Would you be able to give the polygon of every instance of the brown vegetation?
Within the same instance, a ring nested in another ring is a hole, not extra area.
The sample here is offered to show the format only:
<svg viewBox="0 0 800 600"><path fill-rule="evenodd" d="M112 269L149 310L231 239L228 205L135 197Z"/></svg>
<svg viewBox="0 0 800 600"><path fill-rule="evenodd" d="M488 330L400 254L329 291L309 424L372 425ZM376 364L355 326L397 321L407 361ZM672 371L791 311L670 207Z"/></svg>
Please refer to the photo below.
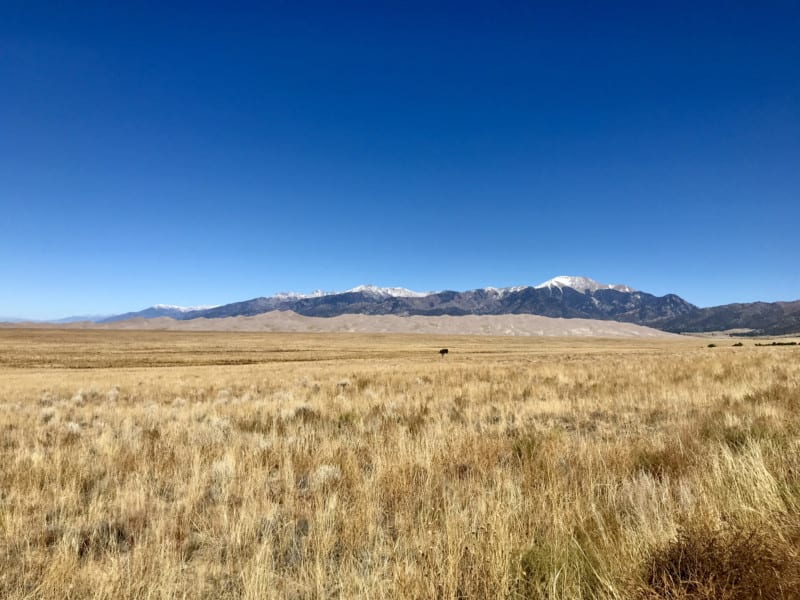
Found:
<svg viewBox="0 0 800 600"><path fill-rule="evenodd" d="M727 340L710 350L699 340L625 340L395 336L8 330L0 332L0 598L729 598L794 598L800 595L800 351L795 347L735 347ZM449 347L447 361L437 355L441 347Z"/></svg>

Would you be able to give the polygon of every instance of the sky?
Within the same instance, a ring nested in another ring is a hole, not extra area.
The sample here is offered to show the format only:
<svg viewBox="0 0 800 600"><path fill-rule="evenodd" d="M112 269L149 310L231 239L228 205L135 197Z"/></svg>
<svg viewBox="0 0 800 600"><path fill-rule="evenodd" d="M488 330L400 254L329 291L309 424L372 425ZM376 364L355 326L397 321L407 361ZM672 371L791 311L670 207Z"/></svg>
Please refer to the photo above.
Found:
<svg viewBox="0 0 800 600"><path fill-rule="evenodd" d="M535 284L559 274L582 275L658 294L675 293L698 305L800 299L800 5L796 2L358 2L123 2L2 0L0 18L0 315L41 318L125 312L158 303L186 305L219 304L285 291L342 290L364 284L432 290Z"/></svg>

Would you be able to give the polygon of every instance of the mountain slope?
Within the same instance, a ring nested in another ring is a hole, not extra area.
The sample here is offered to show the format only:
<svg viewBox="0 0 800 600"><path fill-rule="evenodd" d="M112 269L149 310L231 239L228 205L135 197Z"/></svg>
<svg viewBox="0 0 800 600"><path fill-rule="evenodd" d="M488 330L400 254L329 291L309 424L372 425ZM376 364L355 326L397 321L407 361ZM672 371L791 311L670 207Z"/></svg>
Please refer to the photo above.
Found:
<svg viewBox="0 0 800 600"><path fill-rule="evenodd" d="M763 302L745 303L738 303L706 308L699 308L686 314L653 323L657 327L666 331L691 333L696 332L722 331L736 329L746 329L751 331L739 335L786 335L800 332L800 301L767 303Z"/></svg>
<svg viewBox="0 0 800 600"><path fill-rule="evenodd" d="M176 319L183 319L186 314L198 311L207 310L214 308L207 306L189 307L161 304L157 304L140 311L126 313L98 319L95 322L105 323L128 320L134 318L151 318L168 317ZM69 322L75 318L62 320L59 322Z"/></svg>
<svg viewBox="0 0 800 600"><path fill-rule="evenodd" d="M635 290L625 285L619 284L602 284L587 277L575 276L558 276L534 287L537 288L571 288L575 290L583 292L590 291L597 291L601 289L612 289L624 292L634 292Z"/></svg>
<svg viewBox="0 0 800 600"><path fill-rule="evenodd" d="M405 288L362 285L343 292L316 291L307 295L289 292L211 307L186 307L158 305L139 311L96 320L105 323L132 319L168 317L176 320L211 319L254 316L274 311L290 311L308 317L334 317L351 314L413 316L509 315L526 314L560 318L613 320L654 327L670 332L693 333L739 329L749 331L751 335L780 335L800 332L800 301L792 302L730 304L702 309L673 294L657 296L620 284L604 284L586 277L561 275L537 285L500 288L491 287L462 291L416 292Z"/></svg>
<svg viewBox="0 0 800 600"><path fill-rule="evenodd" d="M530 314L552 317L614 320L642 324L657 320L666 320L694 311L696 307L673 295L658 297L621 285L605 285L587 278L562 276L536 286L523 286L508 288L486 288L464 291L446 291L427 293L412 292L403 288L375 288L371 286L361 286L345 292L310 296L283 294L278 296L257 298L198 311L188 311L174 318L182 319L251 316L275 310L290 310L304 316L331 317L348 314L412 316ZM568 284L580 287L575 289Z"/></svg>

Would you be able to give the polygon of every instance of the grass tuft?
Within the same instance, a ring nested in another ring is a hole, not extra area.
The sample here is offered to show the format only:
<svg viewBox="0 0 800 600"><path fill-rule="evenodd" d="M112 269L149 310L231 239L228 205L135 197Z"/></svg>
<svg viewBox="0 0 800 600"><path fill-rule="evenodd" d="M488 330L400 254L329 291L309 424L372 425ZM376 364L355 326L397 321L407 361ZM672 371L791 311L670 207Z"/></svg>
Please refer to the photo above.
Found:
<svg viewBox="0 0 800 600"><path fill-rule="evenodd" d="M640 590L639 597L649 599L734 600L800 598L800 565L796 549L775 532L766 527L744 526L731 526L716 529L704 524L683 528L675 540L651 553L645 562L644 576L645 586Z"/></svg>

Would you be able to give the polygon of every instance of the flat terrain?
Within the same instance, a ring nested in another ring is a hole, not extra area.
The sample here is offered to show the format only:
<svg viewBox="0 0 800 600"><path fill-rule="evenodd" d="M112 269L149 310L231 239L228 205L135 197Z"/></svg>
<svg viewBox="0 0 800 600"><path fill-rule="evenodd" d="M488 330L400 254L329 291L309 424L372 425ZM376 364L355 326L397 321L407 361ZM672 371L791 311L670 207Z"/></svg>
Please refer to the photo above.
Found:
<svg viewBox="0 0 800 600"><path fill-rule="evenodd" d="M800 592L800 346L755 347L752 340L717 340L715 349L698 338L623 339L461 336L0 329L0 598L796 598Z"/></svg>

